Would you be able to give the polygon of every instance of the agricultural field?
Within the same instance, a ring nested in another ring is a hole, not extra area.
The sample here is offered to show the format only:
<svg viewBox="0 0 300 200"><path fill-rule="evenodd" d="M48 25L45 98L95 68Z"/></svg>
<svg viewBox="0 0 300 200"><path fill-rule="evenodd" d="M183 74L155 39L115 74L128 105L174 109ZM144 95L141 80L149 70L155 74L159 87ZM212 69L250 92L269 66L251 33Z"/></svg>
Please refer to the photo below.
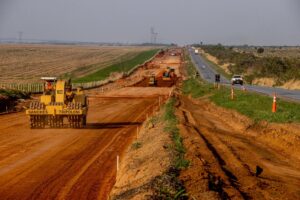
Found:
<svg viewBox="0 0 300 200"><path fill-rule="evenodd" d="M12 44L10 45L0 45L0 83L33 83L38 82L41 76L55 76L77 78L91 74L101 69L116 63L119 63L133 58L143 51L152 49L148 47L117 47L95 46L59 45L22 45Z"/></svg>

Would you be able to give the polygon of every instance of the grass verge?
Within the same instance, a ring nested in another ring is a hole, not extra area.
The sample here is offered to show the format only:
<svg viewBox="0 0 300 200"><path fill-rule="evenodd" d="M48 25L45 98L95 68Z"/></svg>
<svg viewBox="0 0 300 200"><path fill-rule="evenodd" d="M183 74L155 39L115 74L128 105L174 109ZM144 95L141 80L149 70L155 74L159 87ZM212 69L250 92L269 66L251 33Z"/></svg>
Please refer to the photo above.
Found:
<svg viewBox="0 0 300 200"><path fill-rule="evenodd" d="M153 49L155 50L151 50L145 51L139 54L133 58L122 62L117 63L99 70L93 73L88 75L74 80L73 82L76 83L82 83L87 82L98 81L103 80L109 77L112 72L127 72L136 66L143 63L147 60L154 56L158 51L158 49Z"/></svg>
<svg viewBox="0 0 300 200"><path fill-rule="evenodd" d="M155 193L152 199L177 199L183 200L188 199L188 196L182 182L179 180L180 170L187 168L189 165L189 161L184 158L185 153L186 151L181 138L179 130L177 127L178 122L177 118L175 114L175 106L176 100L173 98L171 98L164 107L164 112L163 119L166 125L165 126L164 131L170 134L174 143L170 147L171 151L174 156L172 165L170 166L169 170L162 175L154 179L154 189Z"/></svg>
<svg viewBox="0 0 300 200"><path fill-rule="evenodd" d="M273 114L271 110L273 101L271 97L266 96L251 92L247 92L239 90L235 90L235 96L234 100L231 100L231 93L230 88L226 87L222 87L221 89L214 89L213 85L206 83L200 79L189 76L191 77L189 79L184 81L183 88L183 93L186 95L190 95L194 98L198 98L207 95L210 100L219 106L238 111L240 113L247 116L255 121L262 121L262 120L270 122L286 123L291 122L300 122L300 104L286 101L279 99L277 101L277 112ZM193 73L193 68L195 69L189 57L187 57L187 71L189 74Z"/></svg>
<svg viewBox="0 0 300 200"><path fill-rule="evenodd" d="M174 167L179 170L187 168L189 165L189 161L185 160L184 156L186 152L185 148L183 144L179 129L177 126L178 122L177 118L175 114L175 105L176 99L172 98L166 103L165 108L165 112L163 117L166 124L164 131L170 133L174 144L173 148L175 157L174 162Z"/></svg>

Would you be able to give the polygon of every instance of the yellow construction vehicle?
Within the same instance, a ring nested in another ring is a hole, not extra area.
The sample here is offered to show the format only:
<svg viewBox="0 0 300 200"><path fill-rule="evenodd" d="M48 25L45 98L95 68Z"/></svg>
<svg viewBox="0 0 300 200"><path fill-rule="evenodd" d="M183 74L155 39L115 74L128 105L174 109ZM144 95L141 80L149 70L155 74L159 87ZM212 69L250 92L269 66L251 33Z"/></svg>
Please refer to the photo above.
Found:
<svg viewBox="0 0 300 200"><path fill-rule="evenodd" d="M149 78L149 79L148 85L151 86L156 86L157 85L157 81L155 76L153 73Z"/></svg>
<svg viewBox="0 0 300 200"><path fill-rule="evenodd" d="M26 114L30 117L30 124L31 128L43 128L47 126L54 128L59 128L66 127L65 121L72 128L81 128L86 125L87 111L88 111L87 98L82 89L78 87L76 92L72 91L72 86L70 80L67 81L63 80L58 80L54 77L44 77L40 79L44 80L44 90L43 94L40 98L40 101L34 102L31 103L29 108L26 110Z"/></svg>
<svg viewBox="0 0 300 200"><path fill-rule="evenodd" d="M175 73L175 69L171 68L172 67L167 67L167 70L163 72L163 74L162 79L166 81L168 81L172 80L173 76L174 78Z"/></svg>

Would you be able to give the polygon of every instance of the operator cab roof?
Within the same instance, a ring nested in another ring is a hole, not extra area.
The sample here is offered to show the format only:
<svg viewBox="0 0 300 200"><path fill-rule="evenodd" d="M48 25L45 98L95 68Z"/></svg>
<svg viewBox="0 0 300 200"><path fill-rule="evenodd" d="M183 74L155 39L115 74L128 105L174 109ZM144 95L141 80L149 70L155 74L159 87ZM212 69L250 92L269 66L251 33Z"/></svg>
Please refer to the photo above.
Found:
<svg viewBox="0 0 300 200"><path fill-rule="evenodd" d="M58 79L55 77L41 77L41 80L50 81L55 81Z"/></svg>

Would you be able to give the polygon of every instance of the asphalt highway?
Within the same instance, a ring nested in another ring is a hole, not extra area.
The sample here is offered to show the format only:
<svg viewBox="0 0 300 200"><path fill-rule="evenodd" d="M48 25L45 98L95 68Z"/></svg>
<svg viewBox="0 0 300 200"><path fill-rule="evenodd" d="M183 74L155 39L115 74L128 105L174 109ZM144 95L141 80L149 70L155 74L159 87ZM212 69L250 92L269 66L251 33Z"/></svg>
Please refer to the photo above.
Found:
<svg viewBox="0 0 300 200"><path fill-rule="evenodd" d="M280 88L251 85L245 84L244 87L248 90L260 93L271 96L275 93L276 93L277 97L289 100L300 102L300 90L289 90ZM194 53L194 50L191 48L189 48L189 52L194 63L196 65L201 77L205 80L210 83L214 83L215 81L215 74L217 74L217 72L199 55ZM229 80L225 77L221 75L221 84L230 85L230 80ZM241 89L241 85L236 85L233 87L240 89Z"/></svg>

